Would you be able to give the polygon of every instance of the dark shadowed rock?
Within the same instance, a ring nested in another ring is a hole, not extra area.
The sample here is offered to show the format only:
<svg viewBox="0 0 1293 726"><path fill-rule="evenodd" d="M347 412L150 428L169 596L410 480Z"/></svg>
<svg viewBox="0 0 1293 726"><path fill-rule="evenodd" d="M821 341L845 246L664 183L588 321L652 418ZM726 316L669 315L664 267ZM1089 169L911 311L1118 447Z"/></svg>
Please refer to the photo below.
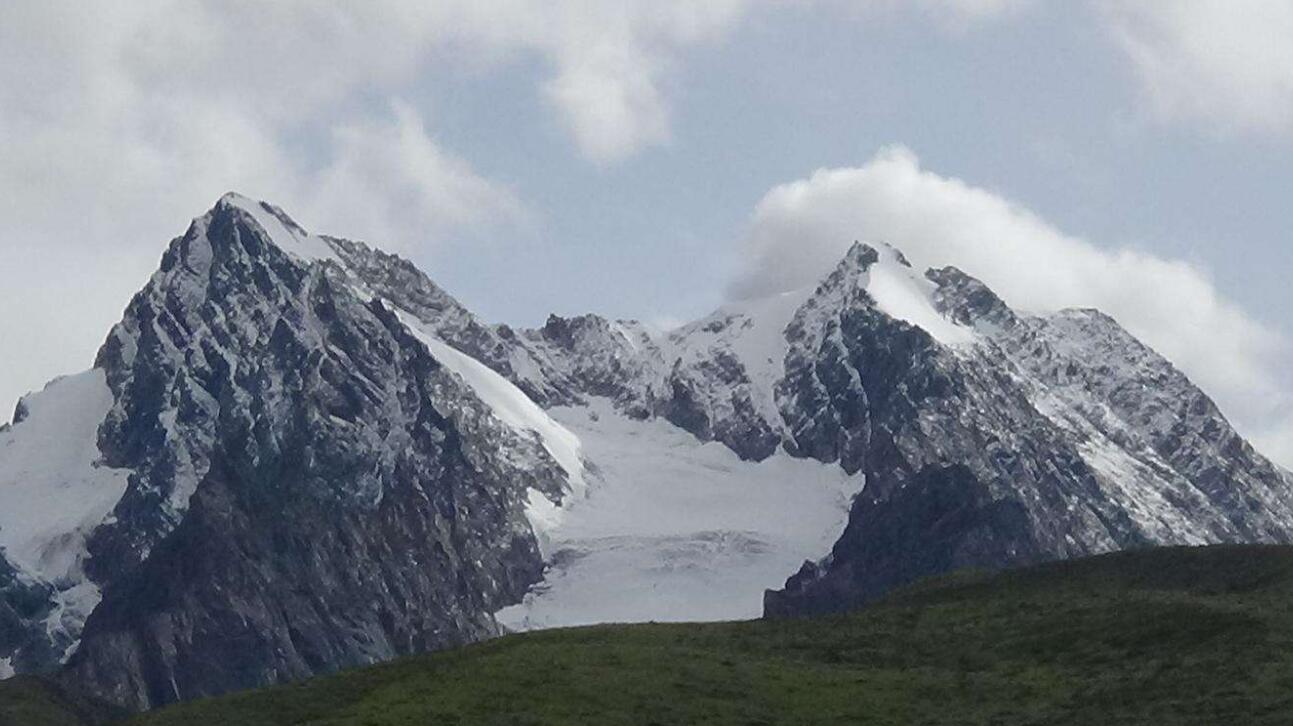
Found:
<svg viewBox="0 0 1293 726"><path fill-rule="evenodd" d="M980 282L951 267L926 273L938 287L930 300L947 318L973 328L980 337L973 345L950 346L878 310L863 288L871 255L855 250L814 296L832 303L806 305L792 326L786 378L780 388L782 410L795 434L793 450L864 474L867 482L853 504L846 530L824 561L806 564L781 590L767 592L764 609L769 616L801 615L853 608L917 578L967 567L994 569L1152 544L1223 542L1287 542L1293 533L1293 502L1283 474L1238 437L1210 400L1169 363L1130 336L1110 318L1092 311L1066 311L1047 317L1021 317Z"/></svg>
<svg viewBox="0 0 1293 726"><path fill-rule="evenodd" d="M90 571L103 588L103 601L87 623L80 646L63 679L118 704L139 708L277 682L475 640L498 632L491 613L519 599L544 569L537 542L525 515L526 492L532 488L559 500L566 476L539 443L501 424L462 380L440 364L385 303L356 294L354 278L333 260L305 261L280 248L239 203L223 202L170 246L157 275L136 298L98 356L118 401L101 430L101 447L111 464L134 472L112 519L90 539ZM421 315L456 314L429 294L418 298ZM391 280L412 273L395 261Z"/></svg>

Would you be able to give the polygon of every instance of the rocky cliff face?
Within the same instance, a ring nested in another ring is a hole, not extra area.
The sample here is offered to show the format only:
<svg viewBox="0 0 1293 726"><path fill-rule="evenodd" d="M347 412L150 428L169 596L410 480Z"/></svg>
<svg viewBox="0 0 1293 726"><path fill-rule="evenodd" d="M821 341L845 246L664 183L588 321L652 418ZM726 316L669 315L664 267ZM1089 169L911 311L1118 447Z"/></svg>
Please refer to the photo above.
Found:
<svg viewBox="0 0 1293 726"><path fill-rule="evenodd" d="M433 355L425 339L445 327L483 347L493 336L397 260L305 234L276 209L230 195L171 244L156 275L130 305L95 361L111 391L112 406L97 431L103 466L130 473L126 491L85 541L84 572L103 592L63 676L113 701L136 708L271 683L487 637L498 632L491 613L521 596L543 571L539 544L526 513L535 492L560 502L570 478L535 435L502 422L466 380ZM421 314L438 324L422 331ZM399 283L401 296L379 286Z"/></svg>
<svg viewBox="0 0 1293 726"><path fill-rule="evenodd" d="M0 555L0 649L5 655L0 661L0 678L7 678L18 672L45 670L55 666L58 662L60 644L50 637L44 625L54 606L52 588L47 584L24 579L17 568Z"/></svg>
<svg viewBox="0 0 1293 726"><path fill-rule="evenodd" d="M937 337L885 314L865 279L881 255L859 246L815 294L825 315L810 315L810 303L788 331L792 342L783 389L783 411L793 422L794 446L807 455L835 459L866 476L866 485L853 504L845 531L825 560L807 563L781 590L766 594L766 614L777 616L835 611L857 606L915 578L965 567L994 568L1148 545L1230 542L1288 542L1293 535L1293 501L1283 473L1244 442L1208 398L1174 367L1097 311L1068 310L1044 318L1016 314L983 284L952 267L928 272L930 304L967 335Z"/></svg>
<svg viewBox="0 0 1293 726"><path fill-rule="evenodd" d="M500 632L496 614L512 605L510 622L562 622L561 607L578 607L580 623L605 611L654 618L651 608L602 609L613 567L632 567L680 590L655 594L671 618L687 617L690 596L711 589L695 612L721 618L728 600L754 603L807 556L814 558L764 599L766 615L785 616L849 609L914 579L963 567L999 567L1155 544L1293 540L1293 479L1246 444L1211 401L1174 367L1096 310L1020 315L979 281L951 267L920 274L893 247L857 245L819 285L761 300L737 301L672 332L586 314L525 331L483 322L410 263L357 242L309 234L277 208L229 194L169 246L157 271L110 334L91 371L58 380L22 401L13 425L0 429L0 675L61 668L67 682L134 709L276 682L486 638ZM710 572L698 589L690 571ZM648 512L669 526L638 522Z"/></svg>

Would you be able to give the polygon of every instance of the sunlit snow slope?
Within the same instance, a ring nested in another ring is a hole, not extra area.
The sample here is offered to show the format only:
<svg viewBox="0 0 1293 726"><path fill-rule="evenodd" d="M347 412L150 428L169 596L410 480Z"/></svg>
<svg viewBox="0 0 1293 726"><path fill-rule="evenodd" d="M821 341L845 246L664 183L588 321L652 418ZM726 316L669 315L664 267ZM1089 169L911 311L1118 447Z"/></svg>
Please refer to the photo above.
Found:
<svg viewBox="0 0 1293 726"><path fill-rule="evenodd" d="M55 644L71 649L87 617L100 600L100 592L83 572L86 536L108 516L126 488L129 472L101 466L96 432L114 402L101 370L95 369L54 380L43 390L24 397L21 407L25 415L7 431L0 431L0 552L25 580L52 588L53 608L46 617L45 627Z"/></svg>
<svg viewBox="0 0 1293 726"><path fill-rule="evenodd" d="M501 624L517 630L610 622L727 620L759 617L764 589L776 587L805 560L824 556L844 526L849 498L862 486L859 478L847 476L840 467L778 454L762 462L741 461L731 449L716 442L702 443L692 435L662 420L633 421L616 412L606 399L593 399L589 406L553 409L552 416L580 437L585 455L596 470L587 498L571 502L560 527L552 535L550 566L545 580L523 602L498 613Z"/></svg>

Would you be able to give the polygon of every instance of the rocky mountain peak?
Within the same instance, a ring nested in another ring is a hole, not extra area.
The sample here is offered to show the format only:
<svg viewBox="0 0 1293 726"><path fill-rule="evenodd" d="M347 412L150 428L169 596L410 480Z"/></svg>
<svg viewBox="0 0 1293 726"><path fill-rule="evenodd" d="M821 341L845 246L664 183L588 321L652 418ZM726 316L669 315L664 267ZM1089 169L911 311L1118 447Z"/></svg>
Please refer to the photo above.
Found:
<svg viewBox="0 0 1293 726"><path fill-rule="evenodd" d="M43 397L60 403L35 421L58 427L65 398L96 396L79 420L96 455L72 461L88 488L114 496L79 525L66 560L75 575L48 582L46 611L86 614L60 628L53 646L71 654L66 676L106 698L131 706L147 706L295 677L485 637L498 631L490 613L518 599L542 572L539 529L552 521L552 508L582 481L577 447L519 389L481 360L516 361L495 329L481 323L406 262L360 245L313 236L273 206L228 194L169 245L158 270L133 300L99 352L95 370ZM9 451L40 450L42 430L24 422L7 434L19 437ZM0 459L0 497L11 485ZM41 571L27 569L22 577L43 584ZM58 606L78 592L78 610Z"/></svg>
<svg viewBox="0 0 1293 726"><path fill-rule="evenodd" d="M867 272L872 265L880 261L881 257L880 249L870 244L858 241L854 241L835 269L833 275L846 276L850 274L859 274Z"/></svg>
<svg viewBox="0 0 1293 726"><path fill-rule="evenodd" d="M572 351L579 347L582 342L603 339L613 334L611 323L600 316L587 314L566 318L551 313L539 331L545 341L564 349Z"/></svg>
<svg viewBox="0 0 1293 726"><path fill-rule="evenodd" d="M681 617L697 617L687 593L708 592L704 617L748 617L764 587L769 616L852 608L916 578L963 567L994 568L1144 545L1293 541L1293 496L1288 479L1238 435L1203 391L1109 317L1090 310L1034 315L1014 311L986 285L952 266L919 273L895 246L857 243L817 285L729 304L664 334L632 321L553 315L537 330L485 323L409 261L356 241L312 234L275 206L231 193L169 244L160 265L108 336L91 371L58 380L24 400L12 426L0 429L0 660L24 672L65 664L62 677L113 701L139 708L295 678L493 636L503 609L540 613L573 601L580 623L619 617L605 583L622 582L644 620L657 618L633 592L668 592Z"/></svg>
<svg viewBox="0 0 1293 726"><path fill-rule="evenodd" d="M1015 314L1004 301L982 282L955 267L947 266L928 270L925 274L937 287L933 300L940 312L959 324L972 327L982 322L1005 327L1013 326L1017 320Z"/></svg>
<svg viewBox="0 0 1293 726"><path fill-rule="evenodd" d="M221 197L207 216L212 222L230 216L245 215L251 223L259 227L261 234L256 236L261 243L271 244L288 253L307 262L322 261L339 261L329 242L323 238L309 233L280 208L267 202L253 200L233 191Z"/></svg>

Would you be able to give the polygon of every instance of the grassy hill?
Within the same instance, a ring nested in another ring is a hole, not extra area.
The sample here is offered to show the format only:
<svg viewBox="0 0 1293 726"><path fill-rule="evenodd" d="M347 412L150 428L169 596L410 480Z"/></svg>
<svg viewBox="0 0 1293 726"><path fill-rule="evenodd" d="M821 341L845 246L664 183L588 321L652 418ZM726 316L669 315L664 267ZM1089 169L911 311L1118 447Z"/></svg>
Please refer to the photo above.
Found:
<svg viewBox="0 0 1293 726"><path fill-rule="evenodd" d="M125 718L127 713L77 696L44 679L20 676L0 682L0 726L98 726Z"/></svg>
<svg viewBox="0 0 1293 726"><path fill-rule="evenodd" d="M961 574L919 584L856 614L812 620L675 625L606 626L516 635L451 652L413 658L300 683L165 709L131 719L129 725L449 724L767 724L794 723L903 724L1293 724L1293 547L1217 547L1124 553L994 575Z"/></svg>

